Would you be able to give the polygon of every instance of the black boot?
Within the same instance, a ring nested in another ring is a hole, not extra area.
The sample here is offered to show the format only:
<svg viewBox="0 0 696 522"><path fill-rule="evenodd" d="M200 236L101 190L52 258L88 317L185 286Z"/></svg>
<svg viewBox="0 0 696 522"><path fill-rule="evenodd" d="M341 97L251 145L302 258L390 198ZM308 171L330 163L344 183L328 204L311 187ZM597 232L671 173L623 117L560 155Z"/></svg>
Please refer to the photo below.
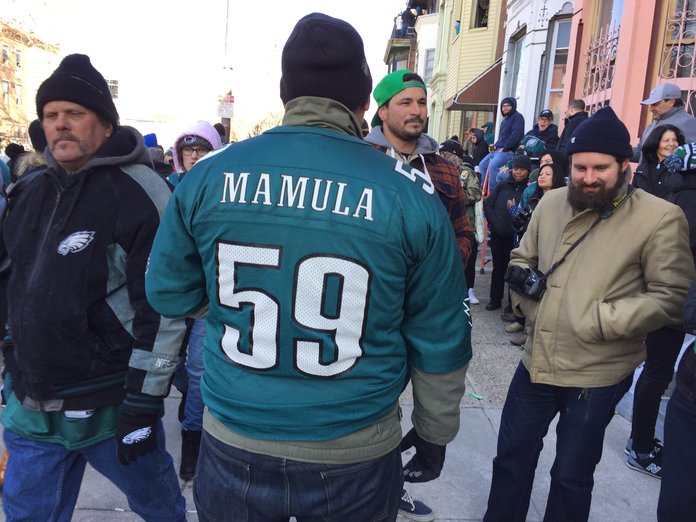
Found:
<svg viewBox="0 0 696 522"><path fill-rule="evenodd" d="M187 481L192 480L195 476L197 463L199 455L201 437L202 431L189 431L182 429L181 434L182 441L181 452L181 461L179 473L180 478Z"/></svg>

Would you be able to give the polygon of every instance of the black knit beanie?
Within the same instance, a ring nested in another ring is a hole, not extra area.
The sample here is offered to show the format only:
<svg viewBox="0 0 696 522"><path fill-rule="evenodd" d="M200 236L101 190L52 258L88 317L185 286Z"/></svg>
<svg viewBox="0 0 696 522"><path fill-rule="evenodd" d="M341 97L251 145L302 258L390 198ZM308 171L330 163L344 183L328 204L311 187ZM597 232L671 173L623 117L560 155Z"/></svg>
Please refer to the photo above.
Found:
<svg viewBox="0 0 696 522"><path fill-rule="evenodd" d="M372 79L365 56L363 42L356 30L347 22L319 13L312 13L300 19L293 30L284 47L281 60L282 74L280 85L280 97L284 104L295 98L302 96L313 96L329 98L341 103L351 110L358 108L368 99L372 89Z"/></svg>
<svg viewBox="0 0 696 522"><path fill-rule="evenodd" d="M64 58L53 74L42 83L37 91L36 100L37 112L39 119L43 120L43 106L50 101L67 101L79 104L93 111L110 123L116 128L119 123L119 116L109 91L107 83L104 78L92 65L88 56L81 54L73 54Z"/></svg>
<svg viewBox="0 0 696 522"><path fill-rule="evenodd" d="M5 149L5 154L11 159L9 160L14 160L22 154L26 152L24 148L21 144L13 143L9 143Z"/></svg>
<svg viewBox="0 0 696 522"><path fill-rule="evenodd" d="M602 108L589 118L580 123L572 135L565 149L566 154L571 155L577 152L595 152L607 154L620 158L630 158L634 155L630 142L630 135L626 127L619 119L611 107L607 106Z"/></svg>
<svg viewBox="0 0 696 522"><path fill-rule="evenodd" d="M511 163L511 168L520 168L525 169L528 171L532 171L532 166L531 161L529 157L523 154L519 154L514 156Z"/></svg>
<svg viewBox="0 0 696 522"><path fill-rule="evenodd" d="M464 155L464 150L459 142L452 139L445 140L440 146L439 149L442 152L449 152L456 155L462 160Z"/></svg>
<svg viewBox="0 0 696 522"><path fill-rule="evenodd" d="M33 147L36 152L43 152L43 151L47 145L46 137L40 120L37 119L32 121L30 125L28 130L31 142Z"/></svg>

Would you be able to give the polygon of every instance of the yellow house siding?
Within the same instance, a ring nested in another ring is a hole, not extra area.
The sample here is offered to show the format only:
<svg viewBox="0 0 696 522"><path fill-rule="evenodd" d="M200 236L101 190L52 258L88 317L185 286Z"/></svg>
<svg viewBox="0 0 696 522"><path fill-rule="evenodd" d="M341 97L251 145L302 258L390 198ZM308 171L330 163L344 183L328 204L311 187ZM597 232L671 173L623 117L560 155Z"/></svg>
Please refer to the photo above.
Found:
<svg viewBox="0 0 696 522"><path fill-rule="evenodd" d="M446 80L437 83L438 97L442 94L442 102L445 106L458 91L490 66L496 59L497 34L503 28L499 26L502 0L491 0L489 9L488 26L484 28L472 28L475 0L445 0L440 20L443 38L439 41L444 47L438 55L446 60L446 64L440 64L446 72ZM445 110L442 115L435 116L435 122L439 122L437 134L442 138L460 133L464 113L456 110ZM456 36L452 25L455 20L460 20L460 34Z"/></svg>
<svg viewBox="0 0 696 522"><path fill-rule="evenodd" d="M449 57L447 86L446 91L446 96L453 96L460 89L475 78L495 61L497 35L499 30L498 21L500 12L501 0L492 0L489 9L489 25L485 28L470 28L473 24L474 4L471 0L461 0L462 28L460 35L455 41Z"/></svg>

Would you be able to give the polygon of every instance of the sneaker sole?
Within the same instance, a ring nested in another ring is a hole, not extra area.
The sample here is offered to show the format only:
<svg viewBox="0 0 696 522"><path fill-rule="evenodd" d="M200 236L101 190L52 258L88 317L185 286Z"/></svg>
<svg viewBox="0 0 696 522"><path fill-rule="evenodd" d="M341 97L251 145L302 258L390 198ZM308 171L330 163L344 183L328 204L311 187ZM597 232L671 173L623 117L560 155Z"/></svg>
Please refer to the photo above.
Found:
<svg viewBox="0 0 696 522"><path fill-rule="evenodd" d="M652 473L636 463L634 464L629 460L626 461L626 466L630 469L644 474L654 478L658 480L662 480L660 476Z"/></svg>
<svg viewBox="0 0 696 522"><path fill-rule="evenodd" d="M430 522L434 521L436 517L434 513L427 515L415 515L406 511L399 509L398 514L399 515L409 520L412 520L418 522Z"/></svg>

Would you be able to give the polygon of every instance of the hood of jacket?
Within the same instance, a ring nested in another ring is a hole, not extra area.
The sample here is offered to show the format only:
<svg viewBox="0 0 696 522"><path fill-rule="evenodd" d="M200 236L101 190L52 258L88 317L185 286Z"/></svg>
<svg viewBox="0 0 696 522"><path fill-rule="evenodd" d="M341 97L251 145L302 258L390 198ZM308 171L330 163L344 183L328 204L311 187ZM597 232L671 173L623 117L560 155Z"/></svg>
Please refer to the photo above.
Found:
<svg viewBox="0 0 696 522"><path fill-rule="evenodd" d="M485 123L487 130L484 135L486 141L489 145L493 144L495 140L494 139L495 127L494 122L490 121L489 121Z"/></svg>
<svg viewBox="0 0 696 522"><path fill-rule="evenodd" d="M354 113L341 103L329 98L309 96L302 96L289 101L285 106L285 114L282 122L282 126L307 126L324 128L362 138L361 122L358 121Z"/></svg>
<svg viewBox="0 0 696 522"><path fill-rule="evenodd" d="M474 129L472 132L473 135L476 136L477 140L477 142L485 141L485 137L484 133L482 129Z"/></svg>
<svg viewBox="0 0 696 522"><path fill-rule="evenodd" d="M680 106L678 107L674 107L657 117L654 120L661 121L665 120L678 113L679 112L685 112L684 106Z"/></svg>
<svg viewBox="0 0 696 522"><path fill-rule="evenodd" d="M131 164L141 164L153 169L153 164L147 148L144 144L142 135L134 128L127 126L119 126L114 133L93 155L89 160L76 171L70 174L76 174L100 166L115 166ZM44 152L47 165L57 171L63 170L50 151L48 146Z"/></svg>
<svg viewBox="0 0 696 522"><path fill-rule="evenodd" d="M214 150L221 148L222 144L220 136L216 129L212 125L206 121L198 121L180 134L175 140L173 148L173 161L176 173L183 172L183 161L178 150L179 143L185 136L194 135L202 138L209 142Z"/></svg>
<svg viewBox="0 0 696 522"><path fill-rule="evenodd" d="M370 133L365 137L365 141L373 145L381 147L388 150L393 149L393 151L408 160L412 159L415 156L438 153L439 149L439 145L438 142L426 134L423 133L417 140L416 149L409 155L397 150L388 140L382 131L382 126L379 127L374 127ZM410 164L410 160L404 162Z"/></svg>
<svg viewBox="0 0 696 522"><path fill-rule="evenodd" d="M516 112L517 106L517 102L515 98L513 97L506 97L501 101L500 106L501 115L504 117L507 117L511 115ZM507 103L511 105L512 106L512 110L507 116L503 115L502 111L502 105L504 104Z"/></svg>
<svg viewBox="0 0 696 522"><path fill-rule="evenodd" d="M589 116L588 112L584 111L580 111L567 118L564 120L568 121L572 119L584 119L589 117Z"/></svg>

